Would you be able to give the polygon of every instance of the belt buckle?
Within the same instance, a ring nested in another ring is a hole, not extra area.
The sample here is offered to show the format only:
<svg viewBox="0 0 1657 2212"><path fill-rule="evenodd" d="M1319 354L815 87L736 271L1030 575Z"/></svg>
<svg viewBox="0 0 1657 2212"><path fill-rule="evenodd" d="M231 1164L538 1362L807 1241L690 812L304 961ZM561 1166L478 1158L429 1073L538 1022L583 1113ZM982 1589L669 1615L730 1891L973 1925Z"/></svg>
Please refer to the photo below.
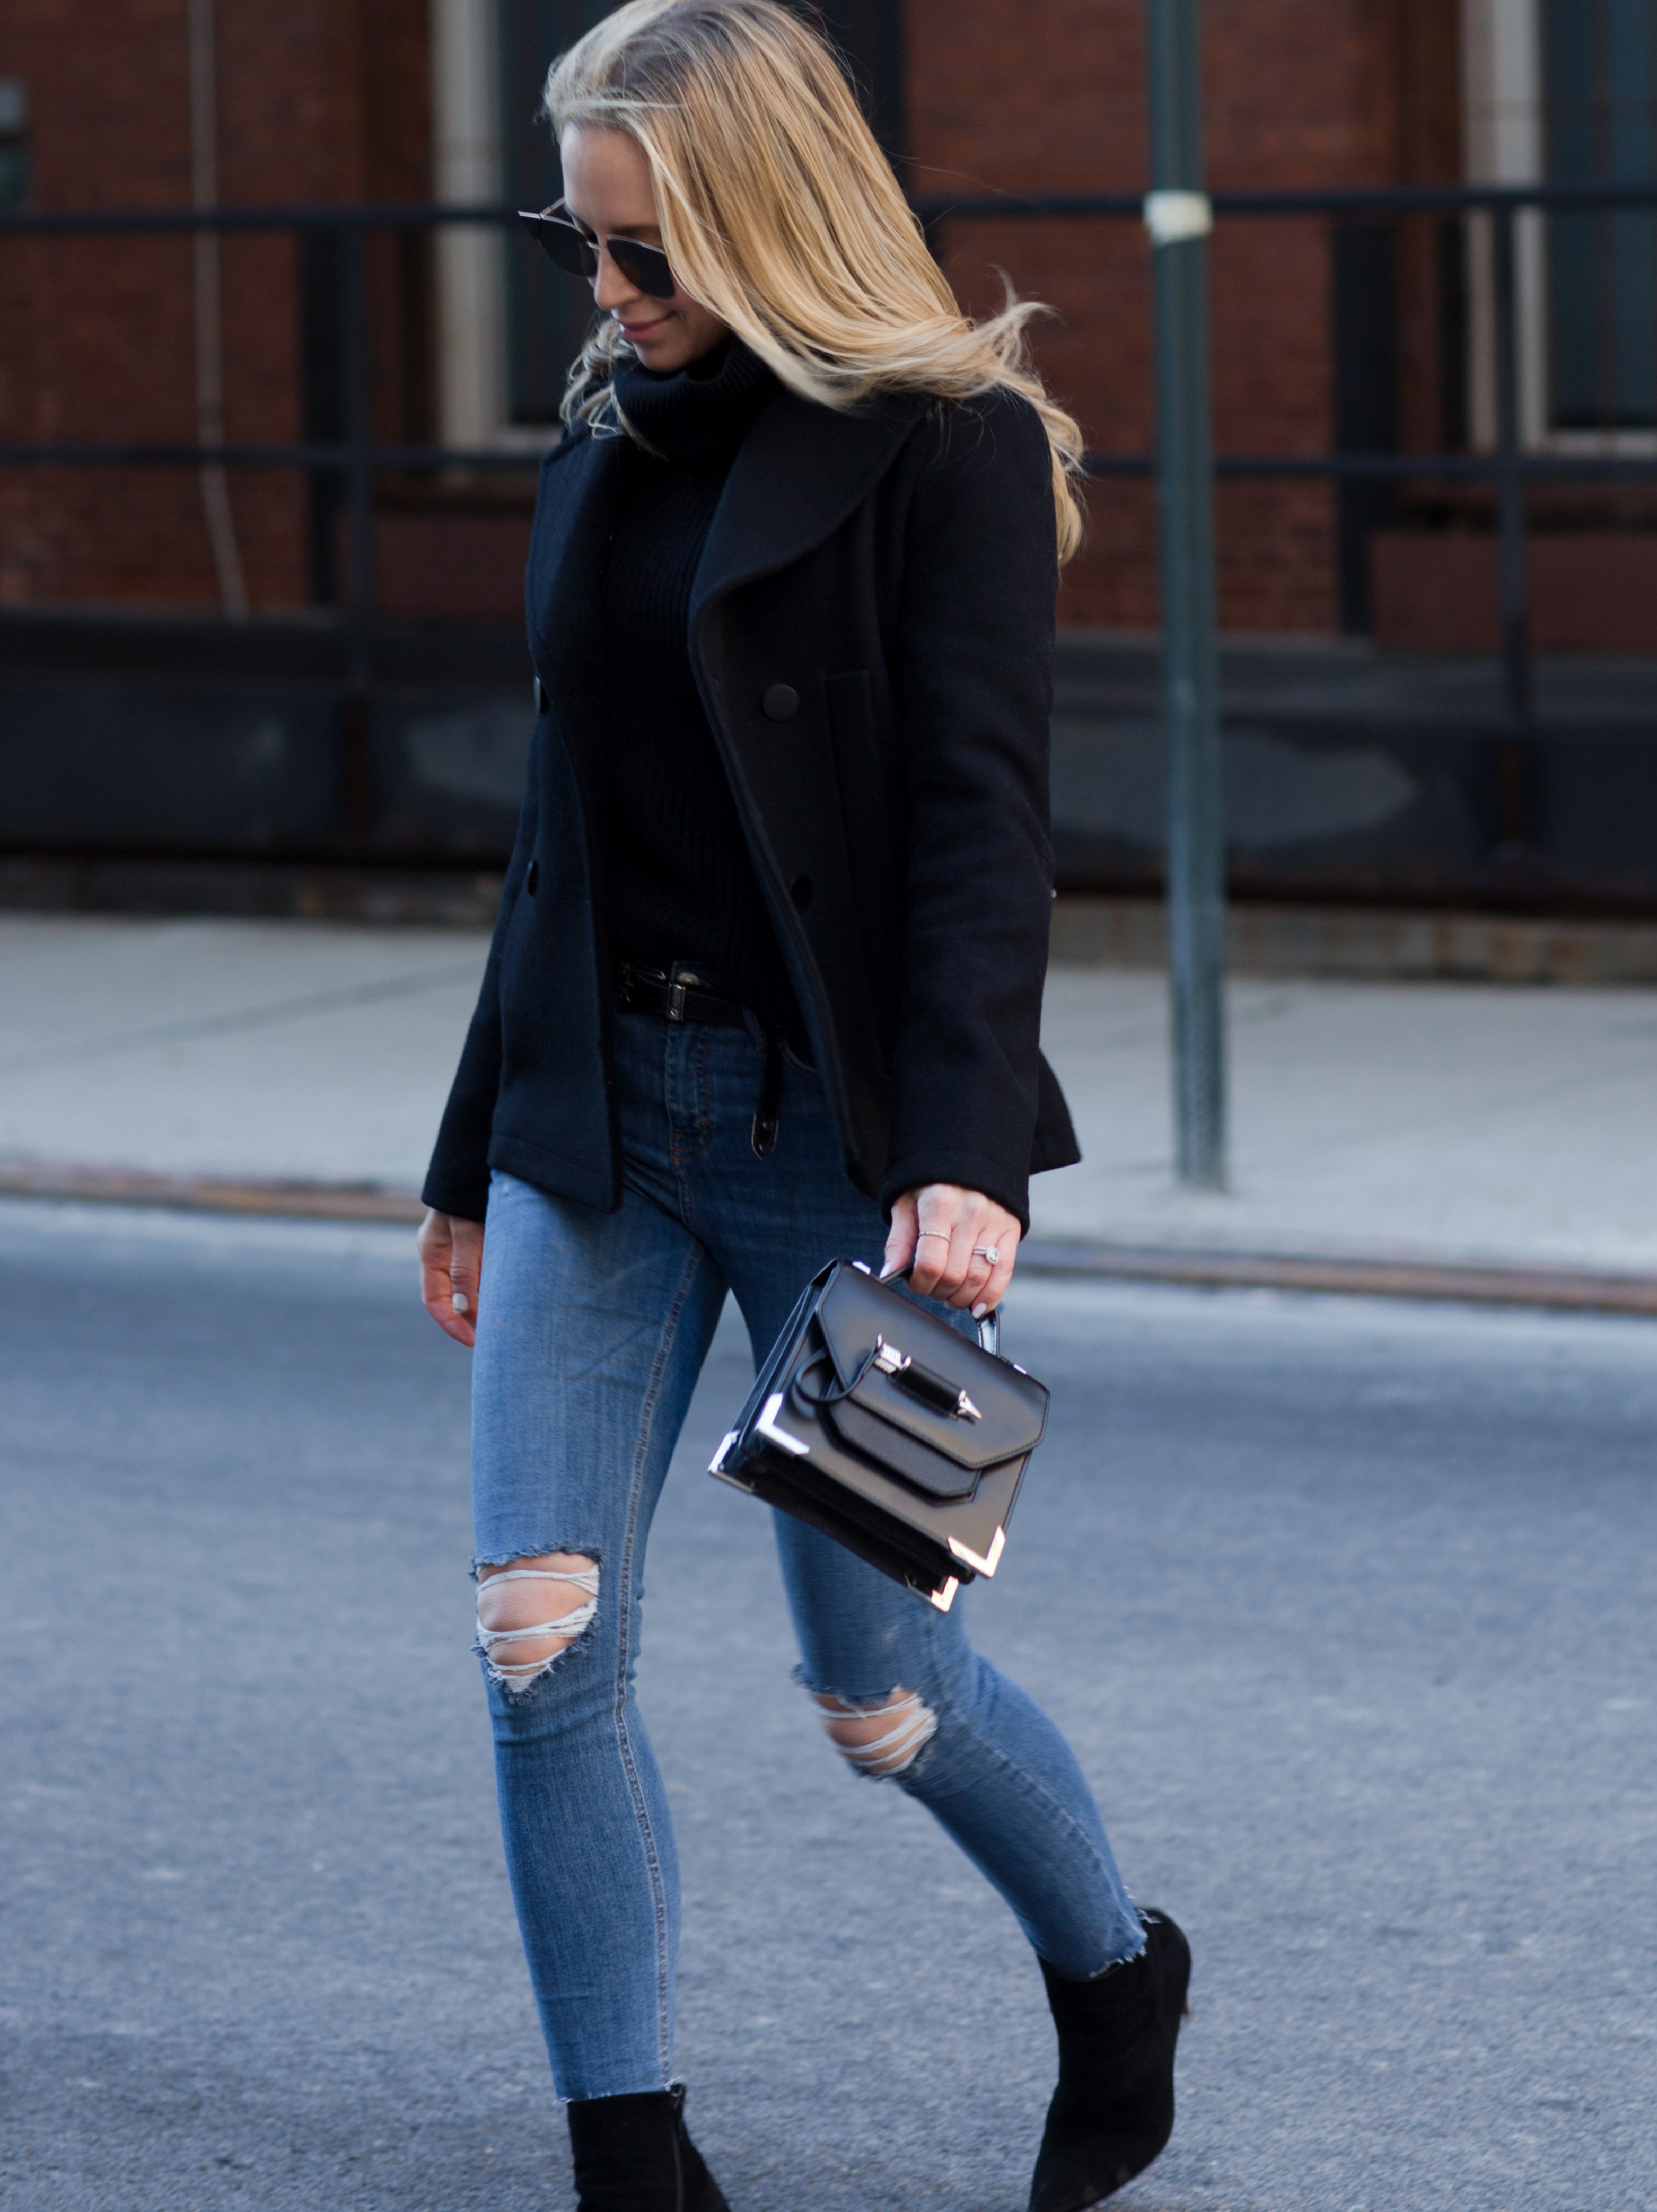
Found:
<svg viewBox="0 0 1657 2212"><path fill-rule="evenodd" d="M639 966L624 957L619 963L618 979L620 997L624 1008L631 1011L641 1004L640 994L652 988L665 988L667 980L664 971Z"/></svg>
<svg viewBox="0 0 1657 2212"><path fill-rule="evenodd" d="M687 1018L687 995L689 990L702 988L706 979L695 969L676 961L668 981L666 1018L671 1023L683 1023Z"/></svg>

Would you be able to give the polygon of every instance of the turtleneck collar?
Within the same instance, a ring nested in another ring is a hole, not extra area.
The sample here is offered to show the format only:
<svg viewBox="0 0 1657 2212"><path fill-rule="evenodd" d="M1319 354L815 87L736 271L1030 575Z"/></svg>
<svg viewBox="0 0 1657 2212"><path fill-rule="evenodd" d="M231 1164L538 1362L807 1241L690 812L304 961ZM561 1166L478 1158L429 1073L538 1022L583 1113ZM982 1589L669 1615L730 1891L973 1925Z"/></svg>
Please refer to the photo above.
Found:
<svg viewBox="0 0 1657 2212"><path fill-rule="evenodd" d="M772 373L741 340L731 335L711 352L677 372L659 374L631 360L617 360L613 374L615 396L623 415L650 447L670 461L683 465L731 459L774 381Z"/></svg>

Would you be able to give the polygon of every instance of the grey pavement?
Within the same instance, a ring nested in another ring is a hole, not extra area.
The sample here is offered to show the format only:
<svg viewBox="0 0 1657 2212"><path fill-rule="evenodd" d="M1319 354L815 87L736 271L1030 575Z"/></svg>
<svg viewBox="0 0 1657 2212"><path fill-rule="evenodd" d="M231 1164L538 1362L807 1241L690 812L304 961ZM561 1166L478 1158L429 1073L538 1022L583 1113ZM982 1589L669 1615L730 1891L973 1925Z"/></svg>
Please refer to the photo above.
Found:
<svg viewBox="0 0 1657 2212"><path fill-rule="evenodd" d="M1238 979L1230 990L1235 1135L1233 1190L1221 1198L1182 1192L1173 1181L1165 986L1154 973L1059 964L1048 982L1046 1039L1076 1114L1085 1157L1082 1166L1036 1180L1034 1226L1048 1237L1657 1269L1657 989ZM481 971L486 941L478 933L312 923L0 916L0 1170L33 1164L418 1184Z"/></svg>
<svg viewBox="0 0 1657 2212"><path fill-rule="evenodd" d="M479 933L309 923L0 915L0 1162L45 1159L182 1174L239 1172L303 1178L418 1182L476 992L488 942Z"/></svg>
<svg viewBox="0 0 1657 2212"><path fill-rule="evenodd" d="M1167 991L1159 975L1058 967L1049 977L1045 1040L1076 1115L1083 1164L1034 1182L1032 1227L1048 1235L1636 1268L1657 1267L1657 991L1487 985L1235 980L1229 993L1234 1130L1232 1189L1223 1196L1182 1189L1172 1179Z"/></svg>
<svg viewBox="0 0 1657 2212"><path fill-rule="evenodd" d="M966 1596L978 1639L1056 1714L1099 1791L1130 1886L1187 1925L1198 1958L1174 2145L1122 2201L1149 2212L1639 2212L1657 2203L1657 1906L1653 1897L1657 1370L1649 1322L1049 1281L1015 1288L1009 1348L1055 1387L1055 1412L995 1585ZM3 1721L0 2192L26 2212L218 2212L234 2207L569 2212L565 2161L502 1880L464 1576L466 1360L414 1306L407 1231L0 1203ZM679 1821L687 1900L681 2055L696 2128L737 2212L1020 2212L1052 2057L1035 1978L1005 1910L908 1800L846 1773L821 1741L797 1688L765 1514L699 1472L749 1372L741 1333L724 1328L693 1410L652 1551L642 1694Z"/></svg>

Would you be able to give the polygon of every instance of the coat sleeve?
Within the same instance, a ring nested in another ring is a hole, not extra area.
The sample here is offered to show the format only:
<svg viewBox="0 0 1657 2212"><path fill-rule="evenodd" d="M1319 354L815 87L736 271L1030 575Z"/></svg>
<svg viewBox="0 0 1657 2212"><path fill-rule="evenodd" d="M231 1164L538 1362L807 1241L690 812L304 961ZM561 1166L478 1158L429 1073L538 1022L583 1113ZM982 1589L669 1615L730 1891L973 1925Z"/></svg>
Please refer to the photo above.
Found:
<svg viewBox="0 0 1657 2212"><path fill-rule="evenodd" d="M882 1200L934 1181L983 1191L1028 1224L1028 1188L1041 1090L1040 1018L1051 921L1048 763L1057 556L1048 442L1038 414L1022 397L1003 390L973 403L938 409L922 428L908 507L895 659L908 823L902 1000L893 1080L892 1132Z"/></svg>
<svg viewBox="0 0 1657 2212"><path fill-rule="evenodd" d="M488 1156L501 1069L501 969L502 948L517 901L521 893L537 832L539 757L543 717L537 717L526 790L483 982L442 1119L421 1196L425 1205L459 1218L482 1221L486 1212L490 1178Z"/></svg>

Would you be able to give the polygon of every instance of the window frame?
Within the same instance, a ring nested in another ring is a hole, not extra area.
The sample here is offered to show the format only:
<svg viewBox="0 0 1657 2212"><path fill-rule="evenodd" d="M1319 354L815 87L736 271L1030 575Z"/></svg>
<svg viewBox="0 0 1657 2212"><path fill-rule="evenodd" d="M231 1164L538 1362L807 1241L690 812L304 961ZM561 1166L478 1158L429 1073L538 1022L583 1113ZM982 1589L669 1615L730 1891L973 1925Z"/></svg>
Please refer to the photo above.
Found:
<svg viewBox="0 0 1657 2212"><path fill-rule="evenodd" d="M1463 100L1467 179L1476 184L1518 185L1542 182L1547 173L1543 0L1462 0ZM1520 437L1526 449L1563 455L1647 457L1657 453L1657 428L1559 428L1551 422L1551 311L1545 219L1539 210L1527 210L1515 219ZM1490 220L1478 215L1469 217L1467 265L1471 441L1476 450L1490 451L1496 444L1493 259Z"/></svg>

